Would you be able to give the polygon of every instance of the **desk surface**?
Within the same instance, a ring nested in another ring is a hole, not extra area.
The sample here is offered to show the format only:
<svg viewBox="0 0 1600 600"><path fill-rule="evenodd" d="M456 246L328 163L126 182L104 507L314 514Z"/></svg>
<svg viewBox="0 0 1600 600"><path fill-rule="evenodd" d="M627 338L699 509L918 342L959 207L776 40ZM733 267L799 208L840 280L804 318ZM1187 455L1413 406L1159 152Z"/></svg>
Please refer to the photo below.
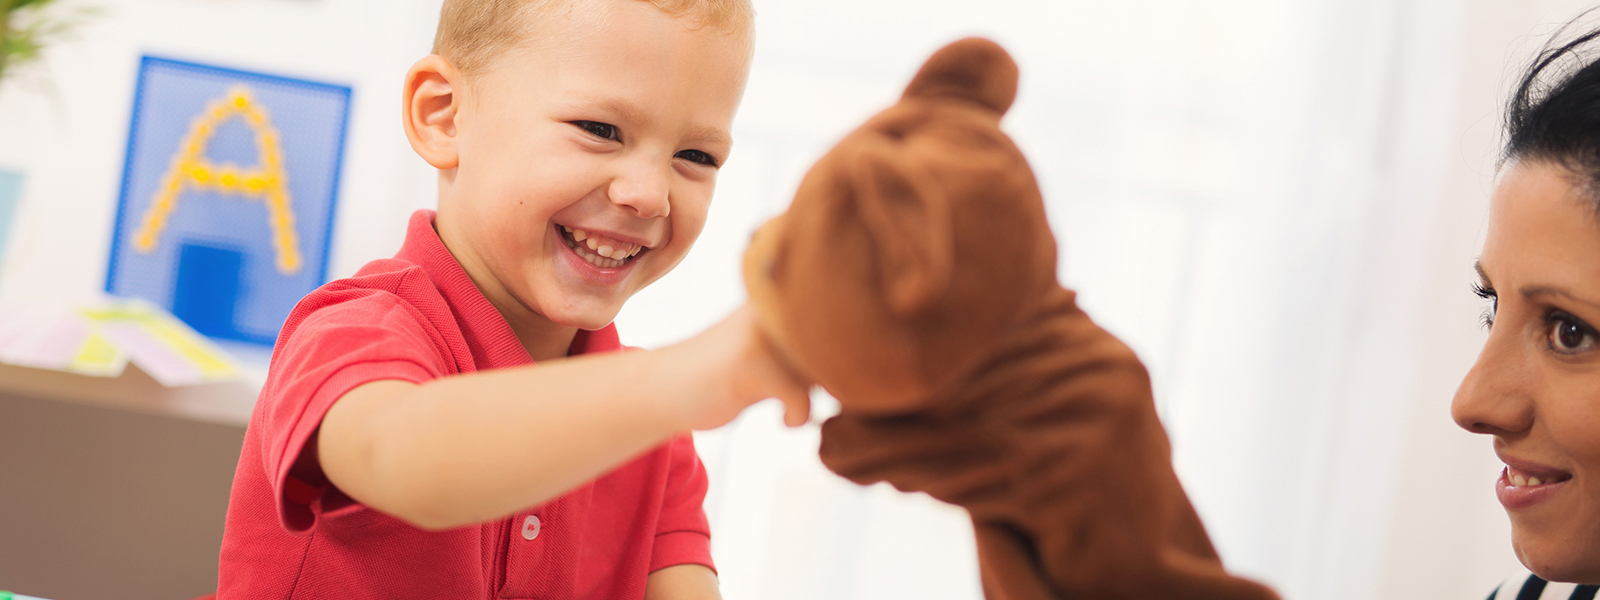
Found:
<svg viewBox="0 0 1600 600"><path fill-rule="evenodd" d="M9 393L37 398L95 405L225 425L242 426L248 424L261 382L251 375L236 381L171 388L164 386L131 364L121 376L113 378L87 376L70 373L0 364L0 393Z"/></svg>
<svg viewBox="0 0 1600 600"><path fill-rule="evenodd" d="M0 492L0 587L59 600L183 600L216 591L218 562L228 500L246 428L150 413L160 410L134 410L0 393Z"/></svg>

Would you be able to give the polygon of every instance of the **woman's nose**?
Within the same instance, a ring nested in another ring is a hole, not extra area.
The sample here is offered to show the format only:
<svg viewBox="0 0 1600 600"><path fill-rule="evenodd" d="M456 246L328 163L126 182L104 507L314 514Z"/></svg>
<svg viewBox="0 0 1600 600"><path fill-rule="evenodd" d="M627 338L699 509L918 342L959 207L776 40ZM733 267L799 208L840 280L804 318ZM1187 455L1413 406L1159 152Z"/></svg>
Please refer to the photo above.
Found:
<svg viewBox="0 0 1600 600"><path fill-rule="evenodd" d="M670 213L669 193L671 180L670 163L664 166L658 166L649 161L637 159L628 163L611 183L608 190L611 202L617 205L629 208L639 217L649 219L665 217Z"/></svg>
<svg viewBox="0 0 1600 600"><path fill-rule="evenodd" d="M1480 356L1459 387L1451 403L1451 415L1459 427L1474 433L1497 435L1509 435L1528 430L1534 422L1534 395L1536 391L1536 372L1509 337L1491 335Z"/></svg>

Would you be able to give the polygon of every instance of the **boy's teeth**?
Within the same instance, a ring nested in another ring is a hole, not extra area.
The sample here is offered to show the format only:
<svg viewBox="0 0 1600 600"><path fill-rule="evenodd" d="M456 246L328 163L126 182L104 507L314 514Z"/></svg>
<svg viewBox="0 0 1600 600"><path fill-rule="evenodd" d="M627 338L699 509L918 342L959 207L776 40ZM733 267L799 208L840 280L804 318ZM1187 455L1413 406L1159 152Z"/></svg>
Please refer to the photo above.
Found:
<svg viewBox="0 0 1600 600"><path fill-rule="evenodd" d="M590 234L582 230L564 226L578 243L573 247L580 258L598 267L605 268L616 268L626 264L625 260L640 253L644 247Z"/></svg>
<svg viewBox="0 0 1600 600"><path fill-rule="evenodd" d="M635 256L642 251L644 247L590 234L584 230L563 226L565 230L569 232L580 247L585 247L605 259L619 262L625 259Z"/></svg>

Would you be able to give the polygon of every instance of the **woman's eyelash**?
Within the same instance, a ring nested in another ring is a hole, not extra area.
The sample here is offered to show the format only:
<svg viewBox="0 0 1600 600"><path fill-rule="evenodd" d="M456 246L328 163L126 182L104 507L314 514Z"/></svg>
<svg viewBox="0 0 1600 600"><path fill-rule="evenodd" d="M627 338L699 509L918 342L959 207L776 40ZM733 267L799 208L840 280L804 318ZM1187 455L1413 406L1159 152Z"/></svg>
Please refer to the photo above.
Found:
<svg viewBox="0 0 1600 600"><path fill-rule="evenodd" d="M1496 291L1491 287L1475 281L1472 285L1472 290L1474 294L1483 299L1492 303L1490 307L1486 307L1483 311L1479 319L1482 327L1486 329L1492 328L1497 308L1498 299Z"/></svg>
<svg viewBox="0 0 1600 600"><path fill-rule="evenodd" d="M1497 297L1497 292L1491 287L1489 287L1482 283L1474 282L1471 286L1473 293L1477 296L1485 300L1495 300Z"/></svg>

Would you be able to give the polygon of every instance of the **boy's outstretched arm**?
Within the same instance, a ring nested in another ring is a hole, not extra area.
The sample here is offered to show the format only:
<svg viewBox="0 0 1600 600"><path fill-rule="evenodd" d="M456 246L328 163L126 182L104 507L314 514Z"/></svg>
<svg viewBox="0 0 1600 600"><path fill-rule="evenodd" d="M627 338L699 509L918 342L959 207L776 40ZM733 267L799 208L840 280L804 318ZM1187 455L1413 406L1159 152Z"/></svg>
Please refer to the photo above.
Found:
<svg viewBox="0 0 1600 600"><path fill-rule="evenodd" d="M741 309L719 324L689 340L659 350L587 355L532 366L441 378L420 385L391 380L371 382L345 393L326 413L316 439L318 460L329 480L351 498L422 528L443 529L487 521L550 500L683 431L720 427L753 402L776 396L786 404L785 422L794 427L809 417L808 385L780 361L758 332L749 309Z"/></svg>
<svg viewBox="0 0 1600 600"><path fill-rule="evenodd" d="M718 578L709 568L698 564L682 564L661 569L649 574L644 600L721 600Z"/></svg>

